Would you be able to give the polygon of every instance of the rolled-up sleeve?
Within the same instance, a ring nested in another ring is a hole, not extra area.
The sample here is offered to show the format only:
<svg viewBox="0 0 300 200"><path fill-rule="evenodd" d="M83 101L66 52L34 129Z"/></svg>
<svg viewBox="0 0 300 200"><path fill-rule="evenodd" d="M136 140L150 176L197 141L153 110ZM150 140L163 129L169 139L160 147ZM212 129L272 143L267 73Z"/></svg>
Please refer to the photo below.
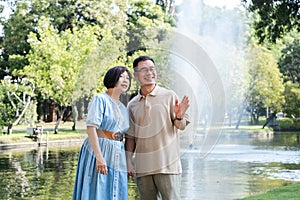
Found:
<svg viewBox="0 0 300 200"><path fill-rule="evenodd" d="M135 126L135 122L134 124L133 116L130 109L128 109L129 115L129 128L126 133L125 136L127 138L134 138L135 130L134 132Z"/></svg>
<svg viewBox="0 0 300 200"><path fill-rule="evenodd" d="M86 120L86 126L94 126L98 128L99 129L101 125L103 118L104 108L103 103L103 99L98 95L95 95L89 104L88 107L88 112Z"/></svg>

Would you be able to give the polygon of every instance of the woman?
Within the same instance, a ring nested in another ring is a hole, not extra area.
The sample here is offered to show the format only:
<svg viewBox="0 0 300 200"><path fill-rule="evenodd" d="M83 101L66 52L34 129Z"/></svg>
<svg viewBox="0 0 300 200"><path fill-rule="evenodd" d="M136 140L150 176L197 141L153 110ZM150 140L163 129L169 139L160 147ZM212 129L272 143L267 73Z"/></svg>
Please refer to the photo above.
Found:
<svg viewBox="0 0 300 200"><path fill-rule="evenodd" d="M127 173L126 160L123 140L123 136L129 127L129 116L126 108L120 101L120 95L125 92L130 88L131 80L131 75L127 68L122 66L117 66L108 70L104 78L104 84L107 89L105 93L95 95L89 105L86 122L88 138L84 141L80 151L73 194L73 200L83 199L92 200L108 200L112 199L121 200L128 200Z"/></svg>

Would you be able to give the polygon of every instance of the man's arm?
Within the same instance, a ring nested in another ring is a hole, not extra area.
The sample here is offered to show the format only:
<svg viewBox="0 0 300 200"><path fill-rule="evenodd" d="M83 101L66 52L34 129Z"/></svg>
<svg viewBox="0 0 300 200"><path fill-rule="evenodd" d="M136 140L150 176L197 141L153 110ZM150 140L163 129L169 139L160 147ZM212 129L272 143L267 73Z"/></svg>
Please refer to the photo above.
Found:
<svg viewBox="0 0 300 200"><path fill-rule="evenodd" d="M179 103L177 98L175 101L175 108L174 106L175 118L174 123L175 127L183 131L189 122L188 115L187 116L186 112L189 107L189 100L187 96L184 96L181 102Z"/></svg>
<svg viewBox="0 0 300 200"><path fill-rule="evenodd" d="M181 119L177 117L177 120L175 117L174 124L177 129L184 130L187 125L189 124L189 120L187 115L185 115L185 116L181 118Z"/></svg>
<svg viewBox="0 0 300 200"><path fill-rule="evenodd" d="M134 177L135 172L132 162L132 157L135 150L135 148L136 146L134 137L130 136L127 135L125 141L126 160L127 164L128 175L132 177Z"/></svg>

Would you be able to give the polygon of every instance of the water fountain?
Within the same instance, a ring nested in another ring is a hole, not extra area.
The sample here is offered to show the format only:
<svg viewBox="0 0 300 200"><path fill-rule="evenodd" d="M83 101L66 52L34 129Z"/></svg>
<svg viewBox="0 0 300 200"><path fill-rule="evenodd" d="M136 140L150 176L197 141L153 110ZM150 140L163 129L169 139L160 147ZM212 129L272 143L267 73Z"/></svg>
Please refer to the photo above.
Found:
<svg viewBox="0 0 300 200"><path fill-rule="evenodd" d="M243 23L241 13L237 10L230 10L218 8L213 8L206 5L201 1L188 0L183 2L180 6L179 20L176 38L172 50L175 51L174 56L175 72L178 74L179 84L175 85L174 91L185 91L189 90L194 99L192 107L193 129L194 133L188 141L193 145L201 145L200 157L205 157L214 147L222 130L226 114L232 113L241 98L244 80L243 79L242 51L243 45ZM205 134L200 141L197 141L199 129Z"/></svg>

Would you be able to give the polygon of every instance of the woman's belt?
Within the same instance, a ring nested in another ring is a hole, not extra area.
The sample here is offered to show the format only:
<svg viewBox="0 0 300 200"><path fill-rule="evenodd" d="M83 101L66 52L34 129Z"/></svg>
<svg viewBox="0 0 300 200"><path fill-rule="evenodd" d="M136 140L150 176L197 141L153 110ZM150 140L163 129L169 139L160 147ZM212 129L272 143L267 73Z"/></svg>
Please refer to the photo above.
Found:
<svg viewBox="0 0 300 200"><path fill-rule="evenodd" d="M113 132L105 130L99 130L104 134L104 138L106 138L118 141L123 141L123 134L119 132Z"/></svg>

